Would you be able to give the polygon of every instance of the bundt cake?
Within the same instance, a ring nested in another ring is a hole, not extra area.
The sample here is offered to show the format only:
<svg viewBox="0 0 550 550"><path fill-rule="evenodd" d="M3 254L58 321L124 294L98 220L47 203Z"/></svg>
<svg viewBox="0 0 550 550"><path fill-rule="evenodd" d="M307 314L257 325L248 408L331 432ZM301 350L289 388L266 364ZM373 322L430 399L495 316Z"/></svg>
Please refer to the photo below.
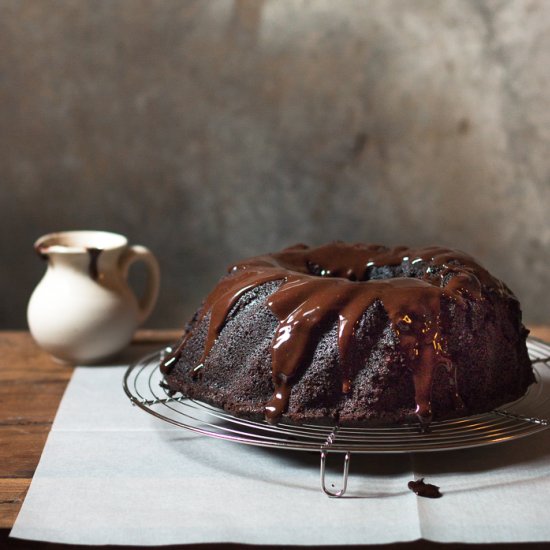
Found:
<svg viewBox="0 0 550 550"><path fill-rule="evenodd" d="M410 248L336 242L314 248L299 244L273 254L250 258L231 266L192 319L176 349L160 364L167 389L219 406L236 415L271 422L361 424L393 424L419 420L423 423L485 412L522 396L534 379L526 347L527 330L522 324L519 302L507 287L464 252L438 247Z"/></svg>

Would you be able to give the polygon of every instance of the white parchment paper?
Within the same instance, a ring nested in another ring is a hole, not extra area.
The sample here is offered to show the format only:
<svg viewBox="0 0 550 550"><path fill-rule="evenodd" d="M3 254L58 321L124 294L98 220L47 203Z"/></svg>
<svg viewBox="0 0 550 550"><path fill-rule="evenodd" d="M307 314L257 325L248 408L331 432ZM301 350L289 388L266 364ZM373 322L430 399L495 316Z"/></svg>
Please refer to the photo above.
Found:
<svg viewBox="0 0 550 550"><path fill-rule="evenodd" d="M169 425L131 406L122 389L123 367L77 367L61 404L31 486L11 535L18 538L77 544L159 545L212 542L313 545L386 543L423 538L436 541L481 542L550 541L550 525L546 514L550 506L550 431L515 442L464 451L410 455L352 456L348 498L330 499L320 491L318 454L262 449L206 438ZM407 481L424 476L428 482L439 485L444 497L434 500L419 498L407 489ZM341 457L332 456L330 478L338 487L341 479Z"/></svg>

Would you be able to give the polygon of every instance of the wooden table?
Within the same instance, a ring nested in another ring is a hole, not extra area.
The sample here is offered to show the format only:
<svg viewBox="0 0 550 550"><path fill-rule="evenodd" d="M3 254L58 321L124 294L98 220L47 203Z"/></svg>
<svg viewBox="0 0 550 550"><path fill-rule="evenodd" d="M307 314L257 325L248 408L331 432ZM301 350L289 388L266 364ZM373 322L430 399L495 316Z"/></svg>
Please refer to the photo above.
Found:
<svg viewBox="0 0 550 550"><path fill-rule="evenodd" d="M27 548L30 544L6 540L21 507L36 468L59 404L74 369L69 365L58 363L36 345L28 332L0 332L0 547ZM128 350L121 355L120 362L125 363L177 339L182 331L139 331Z"/></svg>
<svg viewBox="0 0 550 550"><path fill-rule="evenodd" d="M6 540L21 507L35 470L60 401L73 371L73 367L55 362L37 346L27 332L0 332L0 548L48 548L52 546ZM121 362L144 355L166 343L176 341L181 331L141 331L137 333L131 347L121 358ZM531 334L550 342L550 326L532 327ZM448 549L456 545L440 545L423 541L423 548L443 546ZM407 543L399 547L414 547L414 543ZM495 545L487 545L483 548L491 548ZM534 548L540 545L528 545Z"/></svg>

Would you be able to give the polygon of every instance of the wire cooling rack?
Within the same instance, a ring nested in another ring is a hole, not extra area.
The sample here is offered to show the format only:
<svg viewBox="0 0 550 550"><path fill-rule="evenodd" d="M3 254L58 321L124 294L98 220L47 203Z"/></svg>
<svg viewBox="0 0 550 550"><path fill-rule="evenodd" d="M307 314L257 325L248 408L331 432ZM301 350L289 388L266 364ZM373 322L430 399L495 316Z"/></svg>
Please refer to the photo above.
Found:
<svg viewBox="0 0 550 550"><path fill-rule="evenodd" d="M550 345L530 337L527 343L537 382L533 384L522 398L488 413L451 420L431 423L429 432L421 432L417 424L386 427L346 427L303 424L298 426L282 423L275 425L238 418L223 410L179 394L172 397L161 385L163 376L159 369L160 363L171 347L146 356L128 368L123 381L124 389L132 403L154 416L177 426L211 437L249 445L294 450L320 452L321 487L328 496L340 497L346 492L351 453L394 453L427 452L461 449L505 442L537 433L547 428L550 422ZM341 490L333 491L327 487L325 481L326 459L329 452L345 453Z"/></svg>

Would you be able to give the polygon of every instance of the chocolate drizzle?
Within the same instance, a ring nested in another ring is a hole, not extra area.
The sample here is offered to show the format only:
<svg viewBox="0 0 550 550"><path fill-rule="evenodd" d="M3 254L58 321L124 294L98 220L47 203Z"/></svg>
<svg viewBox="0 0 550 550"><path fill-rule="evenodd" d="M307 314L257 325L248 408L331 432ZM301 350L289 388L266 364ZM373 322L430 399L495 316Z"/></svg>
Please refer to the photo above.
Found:
<svg viewBox="0 0 550 550"><path fill-rule="evenodd" d="M261 284L273 281L283 281L278 289L268 297L267 305L279 322L271 345L273 394L265 406L266 420L276 422L287 408L293 382L301 367L310 361L320 336L332 323L337 323L342 394L351 392L355 372L350 353L358 324L365 311L376 302L382 302L397 336L402 353L412 360L417 416L424 425L431 420L431 387L436 370L441 367L448 373L455 406L459 409L461 402L456 383L456 370L447 355L445 336L442 331L440 309L442 300L451 300L463 307L466 299L483 300L482 288L508 294L508 289L465 253L437 247L412 249L402 246L391 248L377 245L347 244L338 242L314 248L298 244L275 254L255 257L232 266L227 277L222 280L207 298L199 316L199 320L210 312L210 321L202 358L194 368L194 375L201 371L231 309L244 294ZM175 364L192 333L188 332L174 352L164 360L161 369L167 374Z"/></svg>

